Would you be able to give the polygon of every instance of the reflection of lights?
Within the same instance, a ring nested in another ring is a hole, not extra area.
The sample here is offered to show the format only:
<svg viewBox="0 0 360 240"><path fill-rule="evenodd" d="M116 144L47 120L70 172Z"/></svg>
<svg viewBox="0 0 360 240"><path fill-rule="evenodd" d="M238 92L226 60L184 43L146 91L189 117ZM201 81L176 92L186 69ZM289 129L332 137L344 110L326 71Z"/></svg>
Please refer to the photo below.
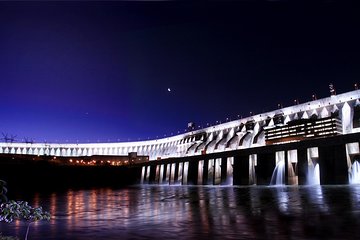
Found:
<svg viewBox="0 0 360 240"><path fill-rule="evenodd" d="M360 196L360 185L350 185L349 188L350 188L350 192L352 197L352 201L351 202L354 208L357 209L359 208ZM354 215L358 216L357 215L357 211L353 211Z"/></svg>
<svg viewBox="0 0 360 240"><path fill-rule="evenodd" d="M322 194L322 189L321 185L313 185L308 188L307 187L308 192L307 196L309 196L309 199L311 203L312 204L324 212L328 212L329 208L327 204L324 201L323 192Z"/></svg>
<svg viewBox="0 0 360 240"><path fill-rule="evenodd" d="M288 213L289 207L289 199L288 192L286 192L286 189L281 187L275 187L276 191L277 203L280 211L285 214L286 213Z"/></svg>

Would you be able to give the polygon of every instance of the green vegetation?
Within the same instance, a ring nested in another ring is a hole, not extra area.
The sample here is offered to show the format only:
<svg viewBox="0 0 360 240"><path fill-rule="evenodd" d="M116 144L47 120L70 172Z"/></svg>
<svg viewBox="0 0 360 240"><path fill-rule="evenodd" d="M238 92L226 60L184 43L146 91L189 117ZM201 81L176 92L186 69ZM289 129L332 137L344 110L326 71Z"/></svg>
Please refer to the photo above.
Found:
<svg viewBox="0 0 360 240"><path fill-rule="evenodd" d="M45 220L49 221L51 217L50 213L43 210L42 207L31 207L28 203L24 201L20 201L8 200L6 194L7 193L6 182L0 179L0 222L5 222L10 223L16 220L25 220L28 224L25 239L26 240L28 236L30 225L33 222L41 220ZM19 238L14 237L2 236L0 232L0 240L15 240Z"/></svg>
<svg viewBox="0 0 360 240"><path fill-rule="evenodd" d="M19 238L10 236L3 236L1 232L0 235L0 240L21 240Z"/></svg>

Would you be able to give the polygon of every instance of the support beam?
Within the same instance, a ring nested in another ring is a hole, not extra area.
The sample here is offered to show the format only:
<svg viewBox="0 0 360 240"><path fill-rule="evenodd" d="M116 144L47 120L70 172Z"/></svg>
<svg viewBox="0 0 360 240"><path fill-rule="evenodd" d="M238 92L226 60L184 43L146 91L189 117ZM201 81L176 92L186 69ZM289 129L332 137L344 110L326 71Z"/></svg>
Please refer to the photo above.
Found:
<svg viewBox="0 0 360 240"><path fill-rule="evenodd" d="M146 166L145 178L144 182L148 184L149 183L150 175L150 166Z"/></svg>
<svg viewBox="0 0 360 240"><path fill-rule="evenodd" d="M222 185L226 184L227 176L227 170L228 166L227 165L227 157L222 157L221 160L221 185Z"/></svg>
<svg viewBox="0 0 360 240"><path fill-rule="evenodd" d="M209 159L208 162L208 166L207 170L208 174L207 184L212 185L216 184L214 182L214 178L215 172L214 173L215 168L214 170L215 163L214 165L215 159Z"/></svg>
<svg viewBox="0 0 360 240"><path fill-rule="evenodd" d="M172 163L171 165L170 163L170 173L169 184L171 185L175 183L175 175L176 163Z"/></svg>
<svg viewBox="0 0 360 240"><path fill-rule="evenodd" d="M165 164L164 179L164 181L163 182L167 184L170 184L170 178L171 168L171 164L169 163L167 164Z"/></svg>
<svg viewBox="0 0 360 240"><path fill-rule="evenodd" d="M213 179L214 185L218 185L221 184L222 174L221 175L222 171L221 167L222 165L222 158L218 158L214 159L214 181Z"/></svg>
<svg viewBox="0 0 360 240"><path fill-rule="evenodd" d="M155 179L155 183L159 184L160 182L160 176L161 166L163 165L159 164L161 165L156 165L156 172Z"/></svg>
<svg viewBox="0 0 360 240"><path fill-rule="evenodd" d="M181 163L176 163L174 164L175 166L174 172L175 170L174 175L174 182L172 183L177 184L180 182L178 181L179 175L179 164Z"/></svg>
<svg viewBox="0 0 360 240"><path fill-rule="evenodd" d="M164 180L165 165L166 164L162 164L160 165L159 178L159 184L163 184Z"/></svg>
<svg viewBox="0 0 360 240"><path fill-rule="evenodd" d="M181 183L182 185L186 185L188 184L188 180L189 166L189 162L184 162L183 165L182 177L182 181Z"/></svg>
<svg viewBox="0 0 360 240"><path fill-rule="evenodd" d="M208 183L208 170L209 160L207 159L204 160L203 169L202 184L203 185L207 185Z"/></svg>
<svg viewBox="0 0 360 240"><path fill-rule="evenodd" d="M183 162L179 162L178 165L178 171L177 169L178 175L176 179L177 179L177 184L182 184L183 180L183 168L184 164Z"/></svg>
<svg viewBox="0 0 360 240"><path fill-rule="evenodd" d="M154 165L152 166L148 166L150 167L149 178L148 182L151 184L155 184L156 182L155 183L156 173L156 167L158 166Z"/></svg>
<svg viewBox="0 0 360 240"><path fill-rule="evenodd" d="M142 166L141 169L140 184L144 184L145 180L146 166Z"/></svg>

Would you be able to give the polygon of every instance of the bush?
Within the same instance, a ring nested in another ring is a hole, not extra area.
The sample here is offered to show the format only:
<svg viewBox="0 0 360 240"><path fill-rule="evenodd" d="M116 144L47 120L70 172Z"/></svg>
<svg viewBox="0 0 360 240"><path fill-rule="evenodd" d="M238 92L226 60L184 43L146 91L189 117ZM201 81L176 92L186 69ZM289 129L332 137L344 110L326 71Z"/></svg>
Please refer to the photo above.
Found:
<svg viewBox="0 0 360 240"><path fill-rule="evenodd" d="M26 233L25 240L26 240L29 232L30 223L41 220L45 220L49 221L51 217L50 213L43 210L42 207L38 207L34 208L29 205L28 202L22 201L16 201L12 200L8 201L6 195L7 190L5 181L0 180L0 222L5 222L10 223L16 220L24 220L28 222L28 225ZM0 240L13 240L18 238L7 237L0 235Z"/></svg>
<svg viewBox="0 0 360 240"><path fill-rule="evenodd" d="M32 222L40 220L50 220L50 214L42 209L42 207L32 208L28 203L24 201L16 201L12 200L7 202L0 205L0 221L4 221L10 223L17 219Z"/></svg>
<svg viewBox="0 0 360 240"><path fill-rule="evenodd" d="M3 236L1 232L0 235L0 240L19 240L19 238L10 236Z"/></svg>

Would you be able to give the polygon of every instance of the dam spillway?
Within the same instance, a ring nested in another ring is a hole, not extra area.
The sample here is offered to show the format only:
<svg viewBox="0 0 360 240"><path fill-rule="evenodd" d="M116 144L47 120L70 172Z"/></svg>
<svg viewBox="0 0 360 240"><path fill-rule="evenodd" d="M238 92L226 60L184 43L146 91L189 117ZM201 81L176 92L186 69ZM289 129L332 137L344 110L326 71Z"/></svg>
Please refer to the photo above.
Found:
<svg viewBox="0 0 360 240"><path fill-rule="evenodd" d="M137 162L137 157L133 163L142 168L139 182L144 183L171 184L202 184L269 185L275 165L280 161L285 161L285 184L307 184L306 176L309 168L318 164L320 171L320 184L349 184L348 174L359 151L360 115L360 90L348 92L251 116L197 130L190 130L183 134L161 139L132 142L106 143L83 143L75 144L0 142L0 154L51 156L67 158L76 157L109 156L125 156L133 154L140 156L148 156L148 161Z"/></svg>

